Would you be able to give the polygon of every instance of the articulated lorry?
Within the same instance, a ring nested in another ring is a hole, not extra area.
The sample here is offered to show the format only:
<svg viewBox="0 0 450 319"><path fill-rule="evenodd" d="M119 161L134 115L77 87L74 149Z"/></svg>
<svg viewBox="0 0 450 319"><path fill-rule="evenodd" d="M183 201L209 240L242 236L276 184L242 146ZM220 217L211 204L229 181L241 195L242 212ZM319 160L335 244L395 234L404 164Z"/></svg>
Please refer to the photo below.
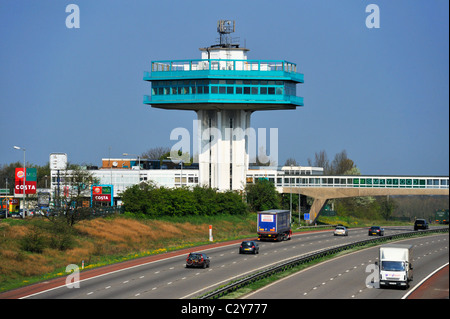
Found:
<svg viewBox="0 0 450 319"><path fill-rule="evenodd" d="M257 228L258 240L273 240L278 241L289 240L292 234L290 222L290 210L268 210L264 211L258 212L257 221Z"/></svg>
<svg viewBox="0 0 450 319"><path fill-rule="evenodd" d="M409 288L409 282L413 279L412 252L413 254L412 245L392 244L384 245L379 248L379 274L380 282L379 280L380 287L393 286L400 286L405 288Z"/></svg>

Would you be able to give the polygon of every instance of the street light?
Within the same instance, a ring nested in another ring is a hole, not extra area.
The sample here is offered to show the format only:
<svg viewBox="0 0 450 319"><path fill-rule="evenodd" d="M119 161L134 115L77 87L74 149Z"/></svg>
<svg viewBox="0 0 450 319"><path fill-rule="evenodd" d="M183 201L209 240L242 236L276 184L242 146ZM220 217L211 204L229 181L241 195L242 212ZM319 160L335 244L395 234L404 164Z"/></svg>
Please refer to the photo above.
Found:
<svg viewBox="0 0 450 319"><path fill-rule="evenodd" d="M23 200L24 198L23 207L23 213L22 217L25 218L26 197L25 185L26 181L26 163L25 159L26 149L22 147L17 146L13 146L14 149L19 150L23 150L24 158L23 163L24 161L24 172L23 189Z"/></svg>

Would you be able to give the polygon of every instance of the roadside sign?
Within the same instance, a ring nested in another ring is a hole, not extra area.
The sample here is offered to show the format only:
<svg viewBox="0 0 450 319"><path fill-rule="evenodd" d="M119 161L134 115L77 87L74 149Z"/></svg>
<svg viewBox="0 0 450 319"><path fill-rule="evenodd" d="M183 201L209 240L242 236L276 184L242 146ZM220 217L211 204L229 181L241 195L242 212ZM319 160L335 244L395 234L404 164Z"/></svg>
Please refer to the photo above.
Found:
<svg viewBox="0 0 450 319"><path fill-rule="evenodd" d="M92 207L92 202L110 202L110 205L113 206L113 185L93 185L91 189L91 205Z"/></svg>
<svg viewBox="0 0 450 319"><path fill-rule="evenodd" d="M309 213L305 213L304 216L304 220L310 220L310 214Z"/></svg>
<svg viewBox="0 0 450 319"><path fill-rule="evenodd" d="M0 189L0 195L9 195L9 189Z"/></svg>
<svg viewBox="0 0 450 319"><path fill-rule="evenodd" d="M14 194L24 194L24 187L25 189L25 194L36 194L37 178L37 168L15 168L15 189ZM24 178L25 180L25 186L24 183Z"/></svg>

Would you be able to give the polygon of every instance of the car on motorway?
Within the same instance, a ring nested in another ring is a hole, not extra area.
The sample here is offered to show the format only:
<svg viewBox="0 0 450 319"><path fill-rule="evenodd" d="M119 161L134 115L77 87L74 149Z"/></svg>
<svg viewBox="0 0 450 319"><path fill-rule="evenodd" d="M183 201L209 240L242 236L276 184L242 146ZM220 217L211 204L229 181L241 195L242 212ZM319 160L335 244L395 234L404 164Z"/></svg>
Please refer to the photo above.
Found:
<svg viewBox="0 0 450 319"><path fill-rule="evenodd" d="M206 268L210 266L210 259L206 254L202 253L190 253L187 258L186 261L186 268L195 267L199 267Z"/></svg>
<svg viewBox="0 0 450 319"><path fill-rule="evenodd" d="M414 230L423 229L428 229L429 227L429 225L426 219L416 219L414 225Z"/></svg>
<svg viewBox="0 0 450 319"><path fill-rule="evenodd" d="M259 252L259 248L258 244L254 241L243 241L240 246L239 250L239 254L245 253L249 253L258 254Z"/></svg>
<svg viewBox="0 0 450 319"><path fill-rule="evenodd" d="M334 231L334 236L348 236L348 229L344 226L339 225L337 226L336 227Z"/></svg>
<svg viewBox="0 0 450 319"><path fill-rule="evenodd" d="M380 236L384 236L384 228L383 228L379 226L373 226L369 229L368 234L369 236L376 235Z"/></svg>

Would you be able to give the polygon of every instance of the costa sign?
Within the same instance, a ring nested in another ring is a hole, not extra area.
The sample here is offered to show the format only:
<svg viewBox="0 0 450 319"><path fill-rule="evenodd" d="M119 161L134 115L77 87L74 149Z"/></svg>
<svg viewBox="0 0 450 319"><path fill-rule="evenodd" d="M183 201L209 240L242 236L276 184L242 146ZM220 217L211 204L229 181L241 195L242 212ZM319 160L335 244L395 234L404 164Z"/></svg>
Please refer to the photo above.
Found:
<svg viewBox="0 0 450 319"><path fill-rule="evenodd" d="M111 206L112 204L113 197L112 192L113 186L111 185L93 185L91 198L93 202L111 202Z"/></svg>
<svg viewBox="0 0 450 319"><path fill-rule="evenodd" d="M15 168L15 193L16 195L24 193L24 187L25 189L25 194L36 194L37 182L37 172L36 168ZM25 186L24 183L24 178L25 180Z"/></svg>

